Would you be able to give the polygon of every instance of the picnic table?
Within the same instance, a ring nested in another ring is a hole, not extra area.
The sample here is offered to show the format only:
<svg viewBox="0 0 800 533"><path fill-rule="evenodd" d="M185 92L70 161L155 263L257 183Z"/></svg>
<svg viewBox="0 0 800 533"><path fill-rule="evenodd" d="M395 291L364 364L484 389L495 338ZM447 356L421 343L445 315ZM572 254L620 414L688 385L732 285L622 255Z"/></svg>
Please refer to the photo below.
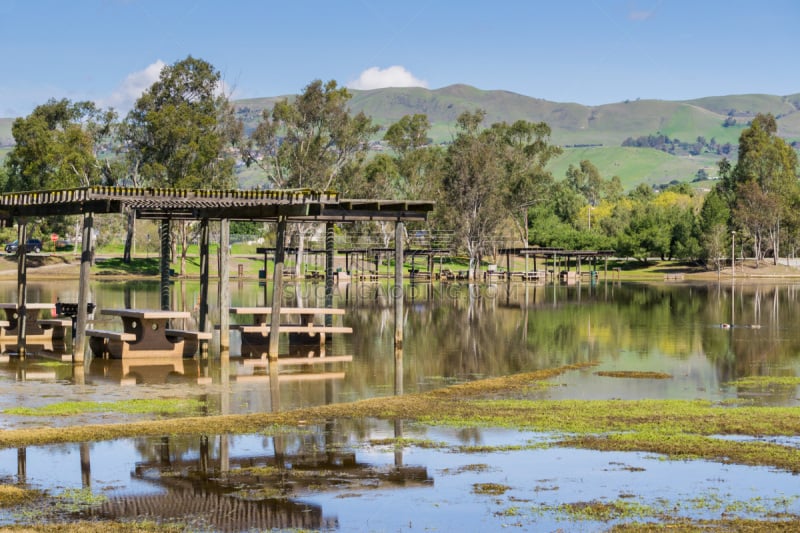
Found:
<svg viewBox="0 0 800 533"><path fill-rule="evenodd" d="M26 339L39 340L55 339L60 340L65 338L67 328L71 328L71 319L53 318L56 307L55 303L26 303L25 308L26 327L25 331ZM5 320L0 320L0 338L17 338L20 319L20 311L17 303L0 303L0 309L4 312ZM42 318L41 316L45 311L50 311L48 318Z"/></svg>
<svg viewBox="0 0 800 533"><path fill-rule="evenodd" d="M304 345L315 344L324 347L327 335L335 333L352 333L352 327L326 325L325 317L345 315L345 310L340 308L311 308L283 307L278 311L281 315L298 317L293 321L279 324L279 333L289 333L290 344L300 344ZM239 316L246 315L252 316L250 323L234 324L230 328L241 331L242 345L242 353L263 354L268 345L271 326L270 319L272 315L272 307L231 307L230 314ZM325 352L320 349L320 356Z"/></svg>
<svg viewBox="0 0 800 533"><path fill-rule="evenodd" d="M153 358L169 356L192 356L196 352L200 342L210 340L212 333L177 329L170 327L170 321L191 317L190 312L180 311L141 309L101 309L100 314L120 317L122 321L123 331L87 329L86 335L93 353L97 356L110 356L114 358L136 357L140 358L149 357Z"/></svg>

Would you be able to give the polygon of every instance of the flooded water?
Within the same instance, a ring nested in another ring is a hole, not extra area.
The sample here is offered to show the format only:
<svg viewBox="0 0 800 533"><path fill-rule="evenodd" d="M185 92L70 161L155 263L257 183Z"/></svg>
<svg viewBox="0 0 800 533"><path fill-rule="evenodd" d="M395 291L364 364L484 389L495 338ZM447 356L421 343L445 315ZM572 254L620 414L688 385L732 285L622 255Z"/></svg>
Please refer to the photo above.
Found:
<svg viewBox="0 0 800 533"><path fill-rule="evenodd" d="M221 357L213 339L210 357L131 364L97 358L80 367L63 360L56 346L42 346L23 361L5 353L0 360L0 412L18 405L39 406L66 400L110 401L137 398L191 398L203 400L208 414L267 412L358 399L428 390L460 382L591 361L599 365L557 377L558 386L534 394L553 399L746 399L761 405L799 406L800 392L792 386L756 394L732 383L748 376L797 376L800 369L800 284L634 284L603 282L568 286L513 283L492 285L422 284L405 286L403 368L396 374L392 290L387 283L337 285L333 305L347 310L334 320L353 328L353 334L334 335L326 346L326 357L339 356L340 363L282 366L276 384L260 359L241 356L238 333L232 333L230 355ZM776 512L800 513L796 476L763 468L663 460L651 454L595 452L535 447L550 436L504 430L453 430L371 420L351 421L332 420L324 426L303 428L294 433L134 440L0 450L0 478L61 494L99 495L103 501L90 509L93 517L133 518L151 516L190 522L190 531L238 531L295 528L352 531L490 530L512 526L536 530L596 530L609 525L564 516L557 507L567 502L624 501L635 507L700 518L719 518L722 514L762 518ZM159 308L160 298L157 282L102 282L91 285L97 329L121 329L119 318L100 315L100 308ZM54 419L1 414L0 429L124 420L106 413ZM77 283L29 283L29 302L77 302ZM261 306L272 298L258 282L232 283L232 306ZM305 283L288 287L286 305L324 306L324 285ZM173 284L172 307L197 314L199 285L193 281ZM670 379L624 379L597 375L602 371L652 371L670 374ZM15 283L0 284L0 301L16 301ZM19 512L0 514L3 524L23 521ZM382 441L398 435L409 441L401 449ZM219 324L215 291L212 287L211 322ZM795 437L783 444L800 447Z"/></svg>

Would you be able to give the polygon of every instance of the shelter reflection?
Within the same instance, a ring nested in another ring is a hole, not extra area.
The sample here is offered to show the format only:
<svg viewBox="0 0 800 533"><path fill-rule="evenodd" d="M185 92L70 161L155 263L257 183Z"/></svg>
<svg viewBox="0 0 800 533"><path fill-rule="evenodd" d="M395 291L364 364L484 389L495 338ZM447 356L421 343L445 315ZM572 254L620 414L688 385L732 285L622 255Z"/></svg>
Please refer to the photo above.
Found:
<svg viewBox="0 0 800 533"><path fill-rule="evenodd" d="M346 444L357 440L364 427L349 427L351 423L333 419L297 432L283 432L269 436L248 435L230 439L229 435L213 436L144 438L133 441L135 447L129 488L119 487L104 502L83 513L87 517L121 520L130 519L179 520L189 525L215 531L244 531L292 528L311 529L331 529L339 527L337 516L326 516L321 505L314 503L314 496L326 493L348 493L432 486L433 480L425 465L403 465L401 454L396 453L394 462L372 463L359 460L357 453ZM80 478L71 482L84 488L92 488L91 446L79 443ZM28 454L24 447L17 454L17 478L24 483L31 457L47 457L40 454ZM402 426L395 424L395 438L402 437Z"/></svg>

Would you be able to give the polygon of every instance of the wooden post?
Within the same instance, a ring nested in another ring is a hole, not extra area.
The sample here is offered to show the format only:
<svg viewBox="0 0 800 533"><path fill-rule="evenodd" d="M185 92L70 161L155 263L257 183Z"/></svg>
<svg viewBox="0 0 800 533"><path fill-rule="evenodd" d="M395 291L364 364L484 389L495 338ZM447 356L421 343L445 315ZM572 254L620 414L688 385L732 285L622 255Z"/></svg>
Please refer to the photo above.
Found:
<svg viewBox="0 0 800 533"><path fill-rule="evenodd" d="M160 221L159 235L160 239L160 304L162 310L170 310L170 256L171 252L170 245L170 223L169 219L164 219Z"/></svg>
<svg viewBox="0 0 800 533"><path fill-rule="evenodd" d="M285 249L284 245L287 222L285 216L280 216L277 223L275 260L273 278L272 313L271 315L268 354L270 360L276 360L278 356L279 345L280 311L282 305L283 285L283 274Z"/></svg>
<svg viewBox="0 0 800 533"><path fill-rule="evenodd" d="M86 345L85 338L85 330L87 329L88 317L89 289L90 273L91 265L93 260L94 248L92 236L93 230L93 216L91 212L84 215L82 232L81 249L81 257L79 287L77 316L76 319L76 334L73 340L73 361L80 362L84 361Z"/></svg>
<svg viewBox="0 0 800 533"><path fill-rule="evenodd" d="M393 293L395 312L395 394L402 394L403 390L403 348L404 332L403 279L404 250L403 247L403 222L397 221L395 227L395 285Z"/></svg>
<svg viewBox="0 0 800 533"><path fill-rule="evenodd" d="M325 307L330 309L333 305L334 267L334 226L333 222L327 222L325 229L325 246L326 258L325 281ZM325 324L329 327L333 325L333 315L325 315Z"/></svg>
<svg viewBox="0 0 800 533"><path fill-rule="evenodd" d="M27 223L25 219L18 220L18 245L17 252L18 268L17 309L18 318L17 316L18 331L17 340L19 357L24 358L26 354L26 340L27 318L26 314L27 296L27 250L26 246L27 236Z"/></svg>
<svg viewBox="0 0 800 533"><path fill-rule="evenodd" d="M229 314L230 302L230 290L229 286L230 278L229 269L230 247L230 221L227 219L220 219L220 240L219 253L220 261L218 291L218 303L220 311L220 315L219 319L220 325L220 351L228 351L230 347L230 318Z"/></svg>
<svg viewBox="0 0 800 533"><path fill-rule="evenodd" d="M205 218L200 221L200 244L199 248L200 258L200 290L199 313L199 330L203 332L208 331L208 308L210 264L209 249L210 232L209 229L209 220Z"/></svg>

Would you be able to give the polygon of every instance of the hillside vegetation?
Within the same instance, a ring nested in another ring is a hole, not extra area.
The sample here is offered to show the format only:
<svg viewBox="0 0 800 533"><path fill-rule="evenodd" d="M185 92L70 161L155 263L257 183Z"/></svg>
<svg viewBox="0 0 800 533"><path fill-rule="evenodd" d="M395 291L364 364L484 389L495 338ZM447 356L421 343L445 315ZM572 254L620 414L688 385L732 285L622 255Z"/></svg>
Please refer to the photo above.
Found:
<svg viewBox="0 0 800 533"><path fill-rule="evenodd" d="M636 100L593 106L544 100L501 90L483 90L465 85L454 85L435 90L420 88L388 88L366 91L352 90L351 111L365 113L384 129L376 137L381 138L387 127L406 115L426 114L431 122L430 136L435 143L449 143L454 136L456 119L462 112L483 109L487 112L486 123L505 122L510 123L520 119L535 122L546 122L551 128L553 142L564 147L564 154L551 163L550 169L557 178L561 178L570 164L577 164L583 159L590 159L605 177L619 176L625 188L630 189L640 183L661 184L673 181L691 181L700 169L711 175L716 175L716 164L723 156L708 149L695 154L669 153L657 149L621 147L624 141L652 135L662 135L692 144L700 137L721 145L728 143L735 146L742 130L757 113L772 113L777 119L780 136L791 142L800 142L800 93L784 96L758 94L746 95L713 96L684 101ZM263 111L287 95L234 101L247 132L255 127ZM0 147L11 145L11 118L1 118L0 123ZM244 172L241 176L242 185L253 184L254 176ZM733 153L726 157L735 160L737 154ZM0 149L0 159L8 151Z"/></svg>
<svg viewBox="0 0 800 533"><path fill-rule="evenodd" d="M365 91L353 90L349 108L354 112L363 112L384 128L406 115L426 114L431 122L430 136L435 143L448 143L454 136L456 118L465 111L486 110L486 124L521 120L547 123L552 130L552 141L565 148L564 154L551 163L550 169L557 178L563 177L569 165L578 163L583 159L590 159L605 177L619 176L625 188L630 189L640 183L661 184L676 180L690 182L701 168L709 175L716 175L716 163L724 156L708 151L697 154L672 154L649 148L623 148L622 144L626 139L659 134L691 144L699 137L721 144L737 145L740 132L757 113L771 113L776 116L781 136L792 142L800 140L800 94L786 96L758 95L717 96L685 101L635 100L596 106L554 102L500 90L482 90L465 85L454 85L436 90L420 88L389 88ZM263 109L271 107L279 98L272 97L235 101L247 129L254 127ZM735 160L735 153L727 157Z"/></svg>

